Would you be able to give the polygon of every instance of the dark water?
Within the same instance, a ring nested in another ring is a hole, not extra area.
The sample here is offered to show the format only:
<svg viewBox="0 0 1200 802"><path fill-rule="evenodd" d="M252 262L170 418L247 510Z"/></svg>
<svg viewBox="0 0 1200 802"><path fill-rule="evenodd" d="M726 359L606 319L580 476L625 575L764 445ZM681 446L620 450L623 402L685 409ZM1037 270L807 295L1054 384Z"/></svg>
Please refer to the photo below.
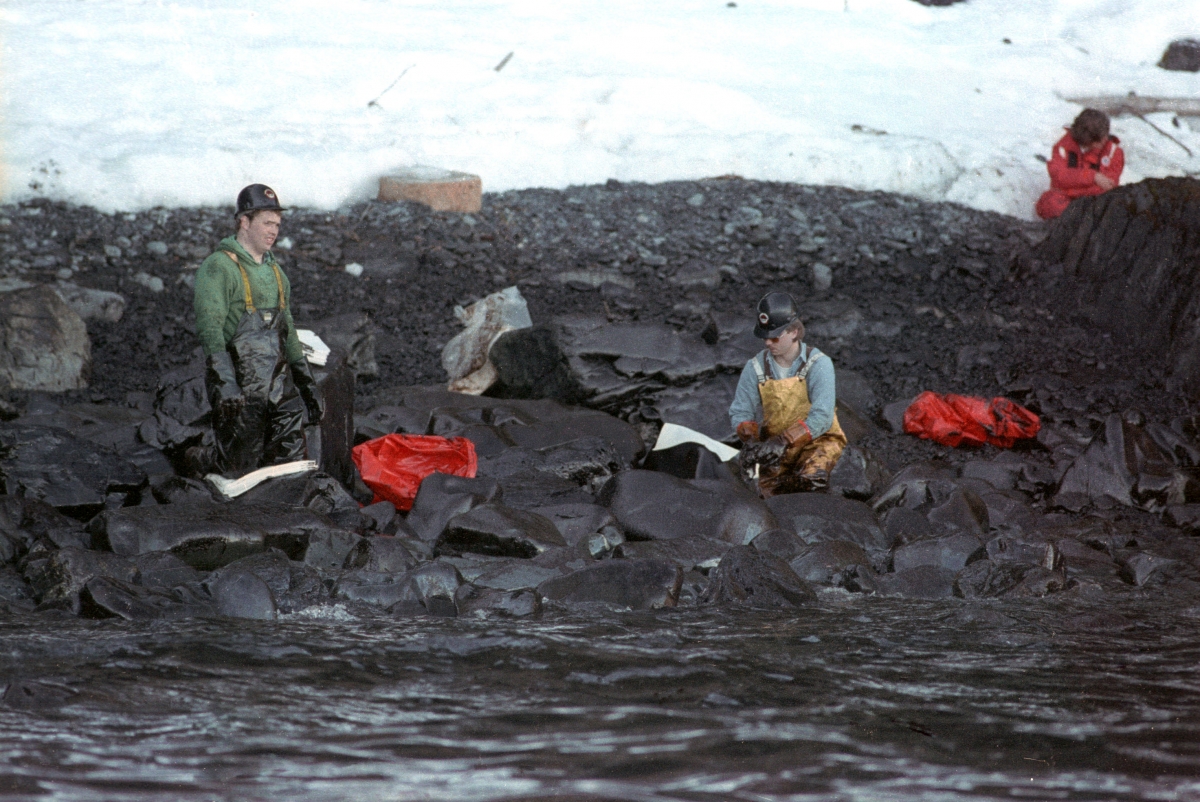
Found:
<svg viewBox="0 0 1200 802"><path fill-rule="evenodd" d="M830 591L811 614L683 610L648 613L547 613L535 620L358 617L336 606L286 617L279 622L193 621L146 624L30 619L0 621L0 677L12 684L0 713L0 798L71 800L464 800L533 799L714 800L1200 799L1200 608L1136 598L1103 605L1070 598L991 603L868 598Z"/></svg>

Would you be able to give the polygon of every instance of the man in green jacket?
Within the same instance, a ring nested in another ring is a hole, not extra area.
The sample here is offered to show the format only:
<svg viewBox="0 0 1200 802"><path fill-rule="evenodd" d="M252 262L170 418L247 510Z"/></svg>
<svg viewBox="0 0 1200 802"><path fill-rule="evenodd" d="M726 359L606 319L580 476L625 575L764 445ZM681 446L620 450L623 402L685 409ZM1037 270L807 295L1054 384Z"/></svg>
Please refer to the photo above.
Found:
<svg viewBox="0 0 1200 802"><path fill-rule="evenodd" d="M310 424L318 423L324 408L295 329L290 307L290 283L270 251L279 233L283 210L273 189L259 183L245 187L237 196L235 235L222 240L217 250L204 261L196 274L194 301L197 332L206 357L206 390L212 410L216 446L202 454L190 449L187 461L192 472L243 473L263 466L302 459L305 451L302 415L306 410Z"/></svg>

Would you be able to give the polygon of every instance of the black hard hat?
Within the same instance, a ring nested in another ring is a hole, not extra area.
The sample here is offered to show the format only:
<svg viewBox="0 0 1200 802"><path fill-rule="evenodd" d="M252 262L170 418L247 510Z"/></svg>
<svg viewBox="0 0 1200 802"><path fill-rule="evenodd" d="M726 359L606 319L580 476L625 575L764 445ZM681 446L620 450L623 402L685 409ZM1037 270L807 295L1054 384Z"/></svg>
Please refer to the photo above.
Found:
<svg viewBox="0 0 1200 802"><path fill-rule="evenodd" d="M757 324L754 330L754 337L761 339L770 339L779 337L787 326L799 319L797 308L794 300L789 294L781 292L771 292L764 296L758 304L757 319Z"/></svg>
<svg viewBox="0 0 1200 802"><path fill-rule="evenodd" d="M237 197L235 218L240 218L243 214L264 210L269 210L282 212L283 208L279 203L276 193L268 186L256 183L247 186L240 191Z"/></svg>

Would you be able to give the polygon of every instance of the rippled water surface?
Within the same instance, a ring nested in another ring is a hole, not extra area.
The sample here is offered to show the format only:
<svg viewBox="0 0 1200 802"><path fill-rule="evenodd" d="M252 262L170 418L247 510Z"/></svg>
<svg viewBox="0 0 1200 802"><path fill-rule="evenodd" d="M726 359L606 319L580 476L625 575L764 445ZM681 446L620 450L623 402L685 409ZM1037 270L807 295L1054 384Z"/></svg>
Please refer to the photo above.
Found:
<svg viewBox="0 0 1200 802"><path fill-rule="evenodd" d="M998 603L880 599L827 591L811 613L694 610L544 614L538 619L363 618L336 607L312 610L269 623L222 620L136 624L36 617L0 622L0 680L10 685L0 715L0 798L75 800L430 800L559 799L698 800L1200 799L1200 608L1140 599L1102 606L1068 598Z"/></svg>

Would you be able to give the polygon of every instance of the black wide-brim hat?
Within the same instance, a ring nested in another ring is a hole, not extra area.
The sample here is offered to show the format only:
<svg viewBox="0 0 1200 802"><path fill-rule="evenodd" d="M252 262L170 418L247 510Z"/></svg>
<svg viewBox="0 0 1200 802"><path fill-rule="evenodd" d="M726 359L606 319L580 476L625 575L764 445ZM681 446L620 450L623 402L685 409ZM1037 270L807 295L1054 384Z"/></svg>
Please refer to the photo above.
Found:
<svg viewBox="0 0 1200 802"><path fill-rule="evenodd" d="M757 319L757 324L754 330L754 337L761 339L771 339L779 337L788 326L799 319L797 308L794 300L789 294L781 292L771 292L764 296L758 304Z"/></svg>
<svg viewBox="0 0 1200 802"><path fill-rule="evenodd" d="M252 184L245 187L238 193L236 204L235 219L252 212L269 210L281 212L285 209L280 205L277 195L271 187L263 184Z"/></svg>

